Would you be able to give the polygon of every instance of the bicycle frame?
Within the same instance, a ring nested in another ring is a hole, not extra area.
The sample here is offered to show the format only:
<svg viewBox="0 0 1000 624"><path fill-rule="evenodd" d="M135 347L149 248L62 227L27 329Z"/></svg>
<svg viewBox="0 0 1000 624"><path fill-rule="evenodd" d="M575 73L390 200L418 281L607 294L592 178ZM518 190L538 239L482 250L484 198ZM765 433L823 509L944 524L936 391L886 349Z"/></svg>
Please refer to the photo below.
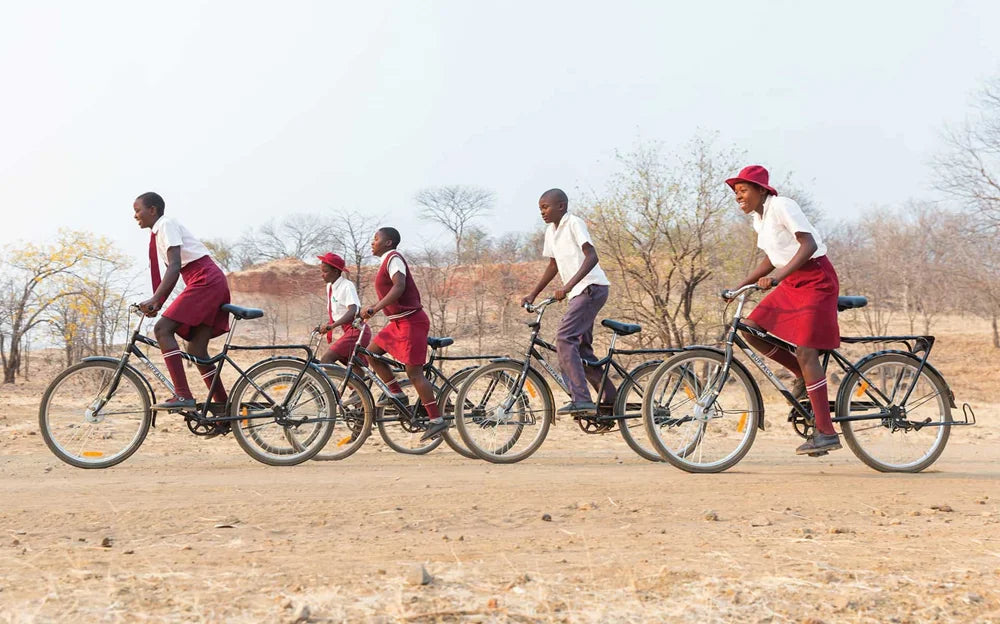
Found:
<svg viewBox="0 0 1000 624"><path fill-rule="evenodd" d="M383 354L374 353L360 344L366 324L358 319L351 325L360 330L353 349L351 357L348 362L344 379L337 391L338 402L345 392L353 370L359 369L363 378L367 378L388 396L400 413L406 413L412 421L416 419L418 406L405 404L393 397L387 383L380 379L371 367L363 363L359 356L380 361L388 366L393 373L405 372L405 365ZM439 354L437 348L432 348L428 361L422 369L429 381L444 379L445 388L457 389L443 371L435 365L435 361L455 361L492 360L498 356L489 355L467 356L444 356ZM382 421L396 420L396 418L387 418ZM379 418L374 420L379 423Z"/></svg>
<svg viewBox="0 0 1000 624"><path fill-rule="evenodd" d="M745 332L769 344L794 353L796 346L770 333L744 323L742 313L750 287L745 287L731 294L738 295L737 308L725 339L725 363L718 379L697 402L705 411L712 406L730 373L734 346L738 347L765 376L792 407L793 411L802 418L809 420L813 417L781 382L759 354L744 341L740 333ZM824 372L832 358L845 373L855 373L866 385L865 394L880 407L878 414L837 417L831 418L835 422L884 419L887 415L885 405L894 403L893 398L888 397L851 362L836 349L819 351ZM888 343L897 342L904 344L911 355L922 352L916 374L918 377L927 365L927 360L934 341L934 336L908 335L887 336L841 337L841 341L850 344ZM900 401L895 403L905 410L906 404L916 385L912 383ZM953 394L949 389L947 397L951 407L955 407ZM831 408L835 407L831 401Z"/></svg>
<svg viewBox="0 0 1000 624"><path fill-rule="evenodd" d="M516 382L514 396L520 393L526 380L532 361L537 361L552 380L567 394L571 394L562 376L546 359L543 353L538 347L551 352L558 352L554 345L540 338L541 321L547 306L554 302L554 299L548 299L528 309L537 312L536 320L527 324L532 330L529 342L523 360L522 370ZM603 388L608 381L612 369L625 380L635 384L635 380L627 369L620 365L614 357L616 355L643 355L675 353L682 349L615 349L619 335L613 332L607 354L602 359L595 361L584 360L584 365L591 368L602 368L602 374L599 388ZM598 413L595 417L599 420L627 418L623 415L602 415ZM512 405L504 405L504 409L510 409ZM638 414L635 418L642 418Z"/></svg>
<svg viewBox="0 0 1000 624"><path fill-rule="evenodd" d="M234 317L222 351L217 355L205 360L181 351L181 358L199 365L216 367L208 393L208 399L212 396L217 384L221 384L221 372L225 363L229 363L239 374L241 379L245 379L272 404L280 405L281 410L261 410L243 415L217 417L212 409L220 404L206 401L195 411L185 410L180 413L192 416L201 423L213 423L230 421L245 418L251 419L273 417L276 413L287 407L300 383L313 353L311 345L284 345L250 346L235 345L231 343L239 319ZM307 359L295 379L284 400L279 404L251 379L247 378L247 371L240 367L228 354L230 350L305 350ZM151 389L148 380L140 371L129 363L131 357L135 356L172 395L175 390L172 383L136 344L139 343L159 349L158 342L140 333L145 316L137 312L138 308L134 305L130 307L139 317L120 358L113 380L95 412L102 408L110 399L117 387L125 368L130 367L137 371ZM226 402L223 413L228 413L230 402ZM152 421L155 427L155 411ZM207 416L211 410L213 417Z"/></svg>

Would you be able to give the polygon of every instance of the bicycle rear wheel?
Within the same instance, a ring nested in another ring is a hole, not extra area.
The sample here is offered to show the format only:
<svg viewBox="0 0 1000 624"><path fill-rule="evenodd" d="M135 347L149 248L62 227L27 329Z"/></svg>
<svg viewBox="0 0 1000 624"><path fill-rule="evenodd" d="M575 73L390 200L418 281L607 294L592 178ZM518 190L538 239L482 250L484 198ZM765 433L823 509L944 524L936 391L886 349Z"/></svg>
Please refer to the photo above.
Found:
<svg viewBox="0 0 1000 624"><path fill-rule="evenodd" d="M318 461L343 460L359 450L370 435L375 412L374 401L366 384L359 378L353 375L344 387L346 370L341 368L324 367L324 371L333 386L337 389L344 388L339 405L339 417L333 423L330 443L312 458Z"/></svg>
<svg viewBox="0 0 1000 624"><path fill-rule="evenodd" d="M488 364L471 373L462 385L455 399L455 415L456 425L465 444L479 457L493 463L516 463L532 455L544 441L554 416L554 407L550 393L543 379L531 369L521 389L515 388L522 369L522 363L505 361Z"/></svg>
<svg viewBox="0 0 1000 624"><path fill-rule="evenodd" d="M882 472L919 472L934 463L943 451L950 434L950 397L947 385L937 372L925 366L918 374L919 360L904 353L887 353L876 356L860 365L857 373L851 372L840 386L836 404L836 418L856 418L860 416L881 416L873 419L839 421L845 441L854 454L869 467ZM913 388L905 406L898 403Z"/></svg>
<svg viewBox="0 0 1000 624"><path fill-rule="evenodd" d="M230 416L236 417L233 423L232 431L241 448L257 461L274 466L287 466L299 464L315 456L324 446L331 436L336 418L337 405L333 391L325 376L312 368L306 368L299 383L294 384L305 362L278 360L268 362L249 371L246 378L240 380L232 392ZM276 416L254 416L259 413L271 411L283 405L286 413L281 423Z"/></svg>
<svg viewBox="0 0 1000 624"><path fill-rule="evenodd" d="M752 378L734 362L714 402L707 409L700 406L718 387L725 363L725 356L714 351L698 349L684 352L669 359L658 367L648 385L643 401L643 416L647 434L662 457L675 466L689 472L704 473L721 472L738 463L748 452L755 438L757 420L763 410Z"/></svg>
<svg viewBox="0 0 1000 624"><path fill-rule="evenodd" d="M118 464L132 455L140 446L148 433L151 421L150 397L143 382L133 371L125 369L115 383L118 362L92 361L77 364L61 372L45 390L39 408L39 424L44 442L61 461L80 468L105 468ZM107 390L117 383L109 397Z"/></svg>

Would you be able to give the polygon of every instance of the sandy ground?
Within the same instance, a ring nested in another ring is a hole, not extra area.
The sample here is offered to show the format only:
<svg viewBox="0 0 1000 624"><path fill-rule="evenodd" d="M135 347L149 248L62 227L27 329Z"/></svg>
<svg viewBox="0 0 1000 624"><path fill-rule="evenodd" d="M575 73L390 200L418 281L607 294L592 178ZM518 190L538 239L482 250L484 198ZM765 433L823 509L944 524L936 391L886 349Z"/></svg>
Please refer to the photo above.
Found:
<svg viewBox="0 0 1000 624"><path fill-rule="evenodd" d="M1000 452L994 419L981 415L982 427L956 430L942 459L920 475L883 475L867 469L846 448L822 460L796 457L791 452L798 440L785 425L760 434L750 455L732 471L716 475L691 475L634 457L616 433L590 437L561 419L540 451L521 465L497 466L462 459L444 446L424 457L401 456L373 439L349 460L279 469L255 463L229 438L197 440L176 421L161 421L135 456L115 469L85 472L60 463L44 446L31 412L31 397L8 403L2 428L6 442L0 455L0 622L243 621L379 622L599 622L680 620L706 622L903 622L1000 621ZM433 579L428 585L413 584L413 565L424 565Z"/></svg>

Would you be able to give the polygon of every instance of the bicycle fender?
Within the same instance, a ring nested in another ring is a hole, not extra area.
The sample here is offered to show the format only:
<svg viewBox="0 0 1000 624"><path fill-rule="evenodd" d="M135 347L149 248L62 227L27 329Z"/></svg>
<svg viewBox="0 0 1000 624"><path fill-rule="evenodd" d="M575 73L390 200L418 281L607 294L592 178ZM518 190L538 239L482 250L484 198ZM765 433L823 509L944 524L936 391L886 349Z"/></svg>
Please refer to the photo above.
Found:
<svg viewBox="0 0 1000 624"><path fill-rule="evenodd" d="M233 387L234 389L239 384L249 378L251 372L267 364L278 361L289 362L293 362L299 365L306 364L306 362L303 358L292 356L273 356L255 363L249 367ZM326 375L322 368L315 362L310 361L307 365L321 375L324 380L326 380L339 404L340 397L336 388ZM227 414L231 406L227 403Z"/></svg>
<svg viewBox="0 0 1000 624"><path fill-rule="evenodd" d="M749 379L753 381L752 386L755 395L759 405L764 406L763 400L758 383L745 365L734 357L732 360L732 365L740 369ZM717 347L704 345L695 345L697 346L684 347L682 351L703 350L714 352L725 357L725 351ZM764 414L763 408L758 416L758 430L765 431Z"/></svg>
<svg viewBox="0 0 1000 624"><path fill-rule="evenodd" d="M857 369L870 360L881 355L892 354L897 354L909 358L919 365L921 358L908 351L891 349L874 352L860 359L853 366ZM923 367L931 373L939 378L947 390L949 406L954 409L958 409L954 397L954 393L943 375L931 364L925 361Z"/></svg>
<svg viewBox="0 0 1000 624"><path fill-rule="evenodd" d="M545 393L549 400L549 402L553 407L552 419L555 415L556 406L551 388L540 373L534 367L529 364L528 377L539 390ZM502 357L489 361L492 363L503 362L507 362L515 364L519 367L523 365L523 361L514 359L509 357Z"/></svg>

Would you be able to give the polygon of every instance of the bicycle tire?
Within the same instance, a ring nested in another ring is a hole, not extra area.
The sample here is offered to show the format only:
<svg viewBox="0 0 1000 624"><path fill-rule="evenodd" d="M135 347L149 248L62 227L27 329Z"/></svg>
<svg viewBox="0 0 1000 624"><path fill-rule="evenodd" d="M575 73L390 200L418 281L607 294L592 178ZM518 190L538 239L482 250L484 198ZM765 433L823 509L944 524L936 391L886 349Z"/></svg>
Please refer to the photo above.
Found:
<svg viewBox="0 0 1000 624"><path fill-rule="evenodd" d="M662 457L677 468L694 473L716 473L729 469L740 461L749 451L755 438L758 418L763 412L756 383L743 367L733 362L722 391L727 393L718 397L707 414L699 415L695 408L697 398L713 385L725 362L725 355L709 349L691 349L667 359L654 372L643 401L643 418L647 434ZM741 435L732 450L726 451L719 459L704 461L706 448L711 453L716 439L727 440L732 429ZM681 437L684 444L675 449L663 439L664 433L685 426L685 432L694 432ZM682 396L676 391L685 383L690 384L693 376L701 386L694 389L687 388ZM680 399L676 405L664 404L658 398L664 395ZM700 362L710 370L699 373L696 367ZM730 419L727 414L740 415ZM731 384L739 384L742 388L735 388ZM730 426L735 419L736 427Z"/></svg>
<svg viewBox="0 0 1000 624"><path fill-rule="evenodd" d="M345 389L344 396L339 396L338 409L340 416L335 422L330 440L324 448L311 459L317 461L338 461L349 457L360 449L371 433L375 410L373 398L366 384L353 374ZM332 386L338 390L342 387L346 369L324 368L324 372L328 377ZM340 429L347 428L343 433L336 427L340 423L344 423Z"/></svg>
<svg viewBox="0 0 1000 624"><path fill-rule="evenodd" d="M110 400L95 414L86 414L102 397L117 369L119 362L91 361L76 364L60 372L44 391L39 408L39 425L43 439L50 450L62 461L79 468L90 469L108 468L128 459L140 447L148 433L152 418L149 393L139 375L128 368L124 369ZM105 451L94 448L108 446L105 441L114 439L116 429L114 425L126 419L107 417L126 414L138 415L136 431L121 450L107 457ZM63 439L62 429L82 429L84 437L80 442L87 442L87 449L74 453L65 447L68 441ZM66 400L67 421L65 427L54 427L55 410L62 410L62 399L58 393L68 383L74 383L78 386ZM83 378L86 374L99 371L104 383L96 383L92 380ZM77 407L77 395L94 397L88 402L84 401ZM117 405L115 397L121 400L138 403L134 405ZM98 418L98 422L86 422ZM98 436L92 435L97 430Z"/></svg>
<svg viewBox="0 0 1000 624"><path fill-rule="evenodd" d="M920 372L920 376L910 386L916 386L909 400L911 405L916 401L922 401L917 408L927 404L931 398L936 398L937 411L925 410L921 415L938 424L909 431L893 429L891 420L883 419L876 425L873 420L847 421L839 422L846 443L853 453L866 465L880 472L893 472L914 473L922 471L931 465L940 457L950 436L951 411L948 386L938 372L926 365ZM839 387L836 404L836 417L841 418L851 416L853 406L863 409L870 409L869 402L882 399L867 392L867 384L885 375L879 375L876 369L882 367L905 368L915 374L920 361L910 353L893 352L877 354L866 359L847 375ZM928 449L914 460L902 463L893 463L882 457L878 457L872 447L872 438L888 439L892 447L901 449L903 440L911 441L925 429L935 434L928 442ZM880 388L883 394L891 398L906 390L909 386L899 387L902 375L897 375L896 388ZM918 386L923 378L927 381L924 385ZM933 391L933 396L927 399L929 391ZM855 401L866 397L870 401Z"/></svg>
<svg viewBox="0 0 1000 624"><path fill-rule="evenodd" d="M526 383L516 395L507 395L495 405L484 406L482 397L469 397L473 390L479 391L478 382L485 381L486 402L492 400L492 391L488 388L508 388L521 373L523 363L514 361L501 361L484 365L470 374L462 385L456 397L455 422L463 441L480 458L492 463L507 464L522 461L537 451L546 437L554 417L554 403L548 386L537 372L529 368ZM528 442L525 448L517 452L511 452L521 440L525 427L539 425L534 438ZM478 439L480 432L488 430L492 427L493 433L502 430L509 432L483 440ZM501 414L503 401L513 399L512 407Z"/></svg>
<svg viewBox="0 0 1000 624"><path fill-rule="evenodd" d="M376 407L375 420L380 436L385 443L396 452L409 455L423 455L431 452L443 443L443 436L438 436L430 440L419 440L426 428L411 423L410 412L415 401L419 405L419 397L413 388L409 379L398 379L399 383L404 392L410 391L410 401L405 412L400 414L397 407L393 404L388 407ZM421 405L418 409L418 414L424 409ZM426 422L426 412L424 418Z"/></svg>
<svg viewBox="0 0 1000 624"><path fill-rule="evenodd" d="M621 436L629 447L638 455L644 459L654 462L665 462L648 438L642 416L642 398L649 379L662 362L662 360L652 360L640 364L632 369L618 390L614 408L614 416L623 416L618 419L618 426ZM649 445L644 445L641 440L647 441Z"/></svg>
<svg viewBox="0 0 1000 624"><path fill-rule="evenodd" d="M332 434L337 408L334 392L326 376L312 368L306 368L289 404L290 410L288 418L308 420L300 425L295 424L283 425L272 417L257 418L247 417L251 410L271 409L273 405L254 385L264 387L267 383L265 376L270 374L285 378L299 373L306 362L286 359L269 362L256 366L237 382L230 396L230 416L234 417L232 430L239 445L250 456L264 464L275 466L293 466L309 460L322 450ZM283 403L287 395L270 397L276 402ZM269 431L271 439L262 444L263 434ZM288 446L279 445L282 438L288 441Z"/></svg>

